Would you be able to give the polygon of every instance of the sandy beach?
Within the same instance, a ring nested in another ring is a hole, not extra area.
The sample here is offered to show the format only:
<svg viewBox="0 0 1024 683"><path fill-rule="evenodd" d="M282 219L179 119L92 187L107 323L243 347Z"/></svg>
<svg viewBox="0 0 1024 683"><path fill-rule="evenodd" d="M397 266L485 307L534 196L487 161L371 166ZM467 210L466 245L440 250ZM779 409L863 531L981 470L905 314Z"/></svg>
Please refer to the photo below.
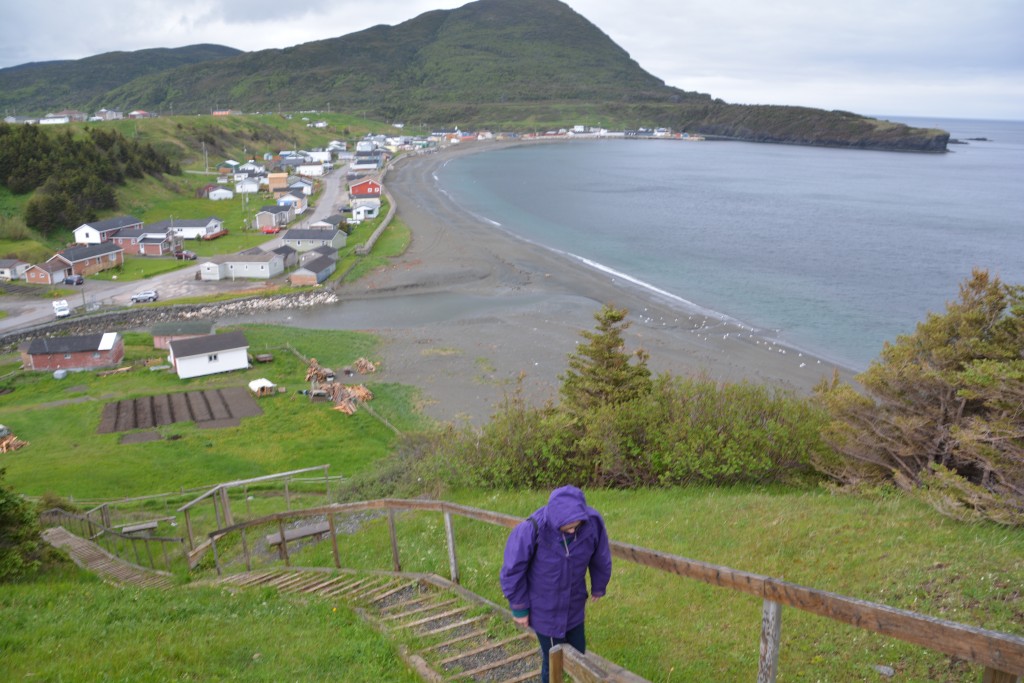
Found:
<svg viewBox="0 0 1024 683"><path fill-rule="evenodd" d="M535 404L557 399L559 377L583 330L594 329L594 315L604 303L628 309L631 325L625 336L629 351L641 347L649 353L651 370L679 375L705 375L718 381L762 383L804 393L837 369L847 381L853 373L820 359L771 342L734 323L685 310L676 302L566 256L516 238L464 211L436 188L433 173L453 156L495 149L499 143L479 142L437 153L402 159L389 170L383 183L398 208L396 216L412 229L411 247L391 264L339 290L342 300L401 300L414 309L429 310L438 296L468 303L459 310L409 324L382 321L381 326L366 329L382 337L381 370L373 379L414 385L422 390L422 411L444 422L483 424L521 377L524 395Z"/></svg>

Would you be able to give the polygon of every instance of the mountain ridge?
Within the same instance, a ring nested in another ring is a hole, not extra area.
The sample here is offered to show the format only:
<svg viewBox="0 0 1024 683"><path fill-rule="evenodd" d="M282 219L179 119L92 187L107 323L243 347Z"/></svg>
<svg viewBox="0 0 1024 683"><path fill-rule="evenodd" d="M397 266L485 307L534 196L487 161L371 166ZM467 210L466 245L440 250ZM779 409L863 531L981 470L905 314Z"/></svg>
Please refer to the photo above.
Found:
<svg viewBox="0 0 1024 683"><path fill-rule="evenodd" d="M325 110L356 112L389 122L417 122L437 128L452 124L508 130L603 124L610 127L666 126L679 130L757 141L878 149L945 151L949 133L899 127L852 114L797 107L728 104L707 94L673 88L648 72L595 25L560 0L478 0L453 10L432 10L394 26L378 25L350 34L284 48L230 54L136 75L102 92L80 90L75 100L76 106L200 113L229 108L246 111ZM0 70L0 92L6 70Z"/></svg>

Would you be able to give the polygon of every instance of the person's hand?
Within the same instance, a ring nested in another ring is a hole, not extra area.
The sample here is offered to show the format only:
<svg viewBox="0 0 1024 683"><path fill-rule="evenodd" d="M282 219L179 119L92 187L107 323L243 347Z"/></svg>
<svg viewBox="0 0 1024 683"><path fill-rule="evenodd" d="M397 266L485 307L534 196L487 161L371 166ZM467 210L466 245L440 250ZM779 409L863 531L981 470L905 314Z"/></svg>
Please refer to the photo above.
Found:
<svg viewBox="0 0 1024 683"><path fill-rule="evenodd" d="M514 622L518 625L524 627L529 627L529 615L519 617L513 617Z"/></svg>
<svg viewBox="0 0 1024 683"><path fill-rule="evenodd" d="M589 599L593 602L595 602L601 599L604 596L592 595Z"/></svg>

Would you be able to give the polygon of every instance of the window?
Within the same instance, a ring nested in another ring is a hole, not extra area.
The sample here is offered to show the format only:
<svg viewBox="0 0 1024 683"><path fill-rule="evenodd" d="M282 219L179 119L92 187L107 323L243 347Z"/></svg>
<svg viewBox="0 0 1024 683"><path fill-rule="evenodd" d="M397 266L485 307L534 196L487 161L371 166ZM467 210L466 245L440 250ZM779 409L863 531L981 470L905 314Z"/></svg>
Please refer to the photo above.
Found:
<svg viewBox="0 0 1024 683"><path fill-rule="evenodd" d="M210 354L208 357L208 362L217 362L218 358L218 354L214 353L216 354Z"/></svg>
<svg viewBox="0 0 1024 683"><path fill-rule="evenodd" d="M64 356L65 359L71 359L72 355L71 353L65 353Z"/></svg>

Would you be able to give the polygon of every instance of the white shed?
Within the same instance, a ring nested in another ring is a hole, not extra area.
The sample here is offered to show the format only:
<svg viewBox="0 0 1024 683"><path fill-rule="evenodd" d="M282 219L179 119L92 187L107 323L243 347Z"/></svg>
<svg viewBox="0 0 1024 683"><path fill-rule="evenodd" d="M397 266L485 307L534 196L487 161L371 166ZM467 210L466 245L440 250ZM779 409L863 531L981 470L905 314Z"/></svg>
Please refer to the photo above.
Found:
<svg viewBox="0 0 1024 683"><path fill-rule="evenodd" d="M168 358L180 379L184 379L248 368L248 343L244 333L237 331L173 341L169 344L170 352Z"/></svg>

